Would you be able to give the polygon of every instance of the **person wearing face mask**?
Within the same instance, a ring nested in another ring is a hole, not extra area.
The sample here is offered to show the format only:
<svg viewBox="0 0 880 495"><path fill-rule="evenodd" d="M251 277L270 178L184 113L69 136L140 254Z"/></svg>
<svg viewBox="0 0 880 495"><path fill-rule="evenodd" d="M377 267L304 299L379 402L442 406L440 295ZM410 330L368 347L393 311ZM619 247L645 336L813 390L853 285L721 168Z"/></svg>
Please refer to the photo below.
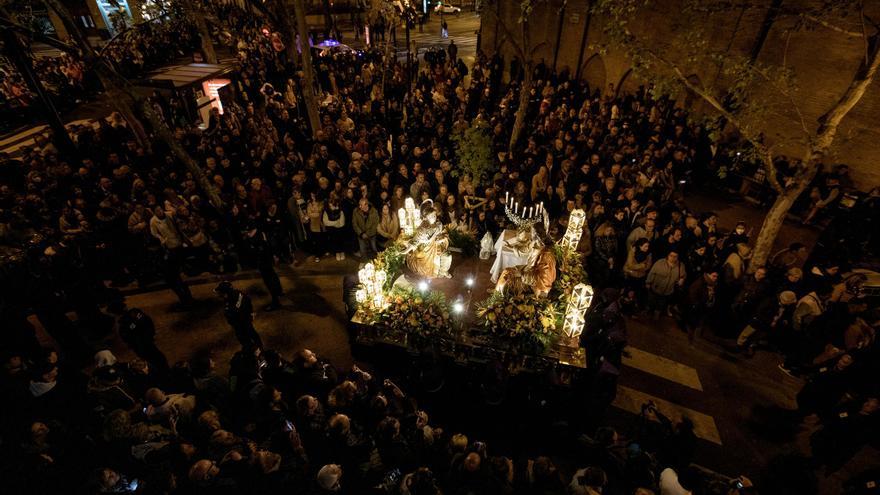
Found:
<svg viewBox="0 0 880 495"><path fill-rule="evenodd" d="M750 236L750 231L747 233L747 224L743 221L739 221L732 232L728 236L726 243L727 246L736 246L739 244L749 244Z"/></svg>

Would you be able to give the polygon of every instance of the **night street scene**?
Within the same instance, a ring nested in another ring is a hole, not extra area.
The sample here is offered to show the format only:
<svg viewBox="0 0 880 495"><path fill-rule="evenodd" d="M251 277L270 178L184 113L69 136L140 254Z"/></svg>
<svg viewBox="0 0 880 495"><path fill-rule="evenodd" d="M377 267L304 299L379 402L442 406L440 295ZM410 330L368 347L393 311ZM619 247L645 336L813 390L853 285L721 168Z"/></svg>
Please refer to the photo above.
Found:
<svg viewBox="0 0 880 495"><path fill-rule="evenodd" d="M6 494L274 495L880 495L880 144L880 0L0 0L0 493Z"/></svg>

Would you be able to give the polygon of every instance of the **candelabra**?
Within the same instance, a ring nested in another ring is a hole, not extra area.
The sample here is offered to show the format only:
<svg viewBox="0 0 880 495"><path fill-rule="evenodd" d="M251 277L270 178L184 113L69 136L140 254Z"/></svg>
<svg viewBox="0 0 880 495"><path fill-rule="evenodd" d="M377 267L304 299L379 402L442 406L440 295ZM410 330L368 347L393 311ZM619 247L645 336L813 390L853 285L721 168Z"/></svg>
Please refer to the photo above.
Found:
<svg viewBox="0 0 880 495"><path fill-rule="evenodd" d="M356 301L361 305L377 311L384 309L387 305L387 299L384 293L384 285L387 279L387 273L383 270L375 270L373 263L367 263L358 271L358 276L361 287L355 292Z"/></svg>
<svg viewBox="0 0 880 495"><path fill-rule="evenodd" d="M581 283L574 287L569 299L564 318L562 333L567 337L573 340L578 338L582 333L585 323L585 314L591 304L593 297L593 290L591 286Z"/></svg>
<svg viewBox="0 0 880 495"><path fill-rule="evenodd" d="M404 207L399 209L398 212L399 222L401 230L404 236L411 236L413 235L421 220L421 211L416 207L413 199L408 197L405 201Z"/></svg>
<svg viewBox="0 0 880 495"><path fill-rule="evenodd" d="M585 212L580 209L574 209L570 215L566 232L560 243L564 247L576 249L581 239L586 220Z"/></svg>
<svg viewBox="0 0 880 495"><path fill-rule="evenodd" d="M523 206L521 210L519 203L509 196L509 192L505 192L505 212L510 221L518 227L528 227L542 220L544 212L543 201L537 205L528 207Z"/></svg>

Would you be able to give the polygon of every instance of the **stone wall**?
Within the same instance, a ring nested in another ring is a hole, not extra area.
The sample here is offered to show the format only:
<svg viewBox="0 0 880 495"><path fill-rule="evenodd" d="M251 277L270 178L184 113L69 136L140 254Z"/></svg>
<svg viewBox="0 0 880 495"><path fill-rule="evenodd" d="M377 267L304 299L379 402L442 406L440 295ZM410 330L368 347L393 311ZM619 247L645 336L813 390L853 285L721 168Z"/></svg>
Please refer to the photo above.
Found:
<svg viewBox="0 0 880 495"><path fill-rule="evenodd" d="M761 28L773 0L758 0L747 5L766 5L767 9L753 8L723 16L706 16L704 28L712 34L711 42L714 47L741 54L748 54L757 49L759 62L778 65L784 60L797 76L798 90L794 96L809 126L815 129L817 118L830 108L846 90L863 53L863 41L819 26L808 30L790 31L791 21L779 19L772 23L764 41L760 42ZM596 49L603 44L602 18L589 13L589 0L547 0L539 3L529 19L533 46L540 44L533 57L551 66L556 52L556 69L569 68L572 74L578 73L594 87L604 91L632 91L642 83L631 71L631 64L623 54L612 51L600 54ZM880 183L880 82L876 80L859 103L844 120L829 162L850 164L853 178L860 189L866 190ZM514 53L501 28L496 28L496 17L502 19L514 35L518 35L519 1L496 0L483 6L481 49L491 55L497 46L508 64ZM676 33L677 0L655 0L652 12L630 22L633 32L648 33L660 42ZM768 115L775 135L768 134L769 141L784 143L799 135L800 127L793 124L792 115ZM710 85L721 76L716 69L697 67L690 76ZM802 155L802 146L782 145L783 152L797 157ZM694 102L696 112L710 110L698 99L684 97L680 101ZM871 18L880 18L880 5L874 5L879 9ZM857 23L846 27L858 29Z"/></svg>

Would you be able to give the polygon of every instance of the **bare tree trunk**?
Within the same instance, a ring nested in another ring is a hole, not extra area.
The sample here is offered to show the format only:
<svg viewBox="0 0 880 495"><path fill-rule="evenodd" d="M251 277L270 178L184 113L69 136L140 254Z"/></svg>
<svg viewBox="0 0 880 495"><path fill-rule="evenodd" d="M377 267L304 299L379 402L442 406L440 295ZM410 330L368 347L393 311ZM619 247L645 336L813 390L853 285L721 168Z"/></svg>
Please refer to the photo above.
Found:
<svg viewBox="0 0 880 495"><path fill-rule="evenodd" d="M880 66L880 36L876 35L866 39L867 47L866 56L855 73L848 88L833 107L818 119L820 123L816 135L804 158L805 168L795 176L794 183L785 188L779 195L767 215L758 236L750 268L750 272L767 262L779 231L787 213L796 199L809 185L815 177L822 162L831 148L839 126L843 119L862 98L874 79Z"/></svg>
<svg viewBox="0 0 880 495"><path fill-rule="evenodd" d="M291 16L284 0L276 0L276 15L279 32L285 44L286 54L290 65L294 64L297 59L301 59L301 56L297 53L296 38L296 30L291 21Z"/></svg>
<svg viewBox="0 0 880 495"><path fill-rule="evenodd" d="M525 61L525 70L524 77L521 84L520 90L518 107L515 115L515 119L509 144L509 152L513 153L522 133L525 124L525 120L527 115L531 89L533 68L531 61Z"/></svg>
<svg viewBox="0 0 880 495"><path fill-rule="evenodd" d="M217 64L218 62L210 30L207 22L205 18L205 13L195 7L189 2L183 2L183 8L187 19L195 25L200 39L200 46L204 56L205 62L211 64Z"/></svg>
<svg viewBox="0 0 880 495"><path fill-rule="evenodd" d="M793 204L810 183L816 172L802 178L779 194L773 204L767 212L760 230L756 239L752 254L752 258L749 264L749 272L752 273L758 268L766 265L773 253L776 239L788 213ZM813 169L818 170L818 166L814 165Z"/></svg>
<svg viewBox="0 0 880 495"><path fill-rule="evenodd" d="M144 100L141 106L142 112L154 131L193 176L210 201L217 209L222 211L224 207L224 203L220 197L217 189L211 181L204 173L198 164L180 144L168 127L155 112L149 101Z"/></svg>
<svg viewBox="0 0 880 495"><path fill-rule="evenodd" d="M209 28L203 15L198 12L192 11L194 17L190 18L194 21L198 31L200 39L201 49L205 56L205 61L210 64L217 64L218 60Z"/></svg>
<svg viewBox="0 0 880 495"><path fill-rule="evenodd" d="M308 30L305 15L305 9L303 4L303 0L294 0L295 15L300 39L303 71L304 76L301 90L303 94L312 133L312 137L316 137L320 127L320 121L318 107L317 97L315 93L315 78L310 49Z"/></svg>
<svg viewBox="0 0 880 495"><path fill-rule="evenodd" d="M140 146L147 150L152 148L149 137L142 123L138 117L135 109L137 104L135 99L125 89L116 87L110 78L103 77L99 76L105 89L105 96L116 111L120 113L127 123L129 128L134 135L136 140Z"/></svg>

